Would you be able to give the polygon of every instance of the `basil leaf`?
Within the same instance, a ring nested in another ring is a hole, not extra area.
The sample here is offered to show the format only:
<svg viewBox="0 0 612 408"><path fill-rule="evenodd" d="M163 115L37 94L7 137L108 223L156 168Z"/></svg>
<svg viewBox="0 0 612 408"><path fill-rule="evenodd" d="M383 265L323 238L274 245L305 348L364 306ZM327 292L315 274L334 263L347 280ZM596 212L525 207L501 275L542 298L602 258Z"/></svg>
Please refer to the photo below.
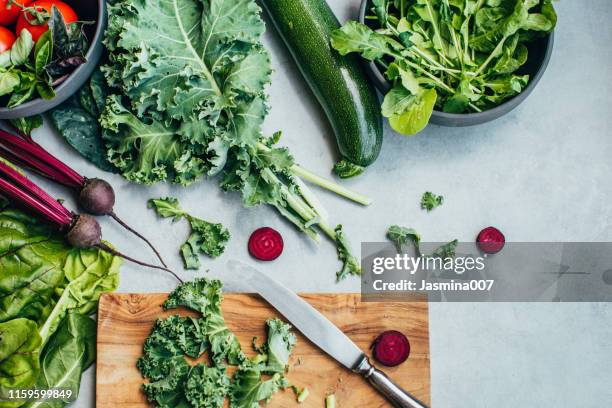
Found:
<svg viewBox="0 0 612 408"><path fill-rule="evenodd" d="M0 73L0 96L9 94L15 90L19 86L21 82L19 76L11 71L8 71Z"/></svg>
<svg viewBox="0 0 612 408"><path fill-rule="evenodd" d="M10 50L10 58L11 64L15 66L19 66L25 64L29 59L30 54L33 49L35 44L29 31L24 28L17 39L14 43Z"/></svg>

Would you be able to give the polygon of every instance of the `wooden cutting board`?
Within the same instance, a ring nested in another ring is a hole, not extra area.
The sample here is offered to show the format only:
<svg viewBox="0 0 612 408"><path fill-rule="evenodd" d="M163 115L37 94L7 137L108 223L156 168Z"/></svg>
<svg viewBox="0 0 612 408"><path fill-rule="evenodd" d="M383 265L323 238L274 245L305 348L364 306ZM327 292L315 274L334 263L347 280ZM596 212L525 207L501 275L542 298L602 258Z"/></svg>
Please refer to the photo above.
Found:
<svg viewBox="0 0 612 408"><path fill-rule="evenodd" d="M140 387L143 381L136 367L136 361L142 353L143 342L148 335L156 318L178 312L164 313L161 306L167 295L163 294L103 294L99 302L97 348L96 408L139 408L148 406ZM430 382L428 308L427 302L401 303L361 302L359 294L305 294L301 296L325 315L350 337L355 343L370 354L369 347L380 332L391 329L401 331L408 336L411 346L411 352L408 361L398 367L385 369L388 375L424 403L430 406ZM359 376L350 373L297 332L298 342L291 358L287 377L292 384L309 389L310 395L300 407L323 408L325 395L335 392L337 408L366 408L386 407L391 406ZM280 314L256 294L225 294L222 305L227 325L238 337L247 355L252 355L251 341L254 336L265 339L265 320ZM287 390L275 395L268 407L294 408L298 406L293 391Z"/></svg>

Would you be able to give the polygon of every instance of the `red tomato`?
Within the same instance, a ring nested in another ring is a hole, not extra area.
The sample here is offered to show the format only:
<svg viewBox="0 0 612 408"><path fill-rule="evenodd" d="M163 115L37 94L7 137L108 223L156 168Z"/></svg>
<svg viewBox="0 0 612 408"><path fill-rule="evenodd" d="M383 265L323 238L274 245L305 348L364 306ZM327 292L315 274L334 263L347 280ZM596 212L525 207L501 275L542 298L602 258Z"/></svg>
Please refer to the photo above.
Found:
<svg viewBox="0 0 612 408"><path fill-rule="evenodd" d="M11 4L9 4L9 0L0 0L0 25L7 26L13 24L17 19L21 11L20 5L24 6L28 6L32 0L16 0ZM15 5L14 3L19 3Z"/></svg>
<svg viewBox="0 0 612 408"><path fill-rule="evenodd" d="M40 11L44 10L50 13L53 5L57 7L66 24L69 24L77 21L78 19L77 15L71 7L62 1L50 0L42 0L38 1L35 1L29 5ZM37 41L48 29L48 25L47 23L40 25L30 24L29 21L36 22L27 12L21 12L21 13L17 21L16 32L19 35L24 28L30 32L34 41Z"/></svg>
<svg viewBox="0 0 612 408"><path fill-rule="evenodd" d="M16 38L12 31L4 27L0 26L0 53L1 53L11 48Z"/></svg>

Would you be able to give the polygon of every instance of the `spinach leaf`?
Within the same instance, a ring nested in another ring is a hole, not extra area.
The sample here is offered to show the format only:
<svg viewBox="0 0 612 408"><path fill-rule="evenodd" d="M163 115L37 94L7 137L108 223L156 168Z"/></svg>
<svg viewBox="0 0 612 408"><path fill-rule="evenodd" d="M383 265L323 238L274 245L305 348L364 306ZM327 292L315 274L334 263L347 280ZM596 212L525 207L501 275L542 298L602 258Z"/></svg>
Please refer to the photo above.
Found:
<svg viewBox="0 0 612 408"><path fill-rule="evenodd" d="M46 389L55 388L71 390L73 397L78 395L82 372L88 368L95 360L96 332L96 322L88 316L70 311L62 321L57 330L45 346L40 357L40 371L36 382L34 386L39 389ZM42 400L25 403L24 408L60 408L71 402L62 400Z"/></svg>
<svg viewBox="0 0 612 408"><path fill-rule="evenodd" d="M17 318L0 324L0 388L28 388L32 386L36 380L39 368L39 350L41 342L36 322L23 318ZM22 404L18 402L8 406L18 406Z"/></svg>

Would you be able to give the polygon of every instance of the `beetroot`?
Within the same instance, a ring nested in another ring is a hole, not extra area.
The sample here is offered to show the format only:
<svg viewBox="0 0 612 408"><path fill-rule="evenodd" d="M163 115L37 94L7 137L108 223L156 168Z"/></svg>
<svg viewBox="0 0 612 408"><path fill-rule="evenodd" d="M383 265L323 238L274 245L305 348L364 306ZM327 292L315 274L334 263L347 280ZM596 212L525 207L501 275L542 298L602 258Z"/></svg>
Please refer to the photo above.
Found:
<svg viewBox="0 0 612 408"><path fill-rule="evenodd" d="M505 238L501 231L494 227L490 226L490 227L485 228L478 234L477 239L477 244L481 251L488 254L493 254L497 253L501 251L505 245Z"/></svg>
<svg viewBox="0 0 612 408"><path fill-rule="evenodd" d="M388 367L396 366L404 362L408 358L410 351L410 345L406 336L398 331L385 331L378 336L373 345L373 357L381 364Z"/></svg>
<svg viewBox="0 0 612 408"><path fill-rule="evenodd" d="M149 240L129 226L114 213L115 195L113 188L109 183L101 179L95 178L89 179L81 175L51 154L35 142L27 135L17 136L0 129L0 156L12 162L28 168L42 176L72 189L76 193L79 205L86 212L93 215L103 215L110 216L124 228L144 241L153 251L164 267L168 267L158 251Z"/></svg>
<svg viewBox="0 0 612 408"><path fill-rule="evenodd" d="M251 235L248 244L248 249L250 254L257 259L264 261L271 261L279 257L283 251L284 245L282 237L279 232L269 227L263 227L254 231Z"/></svg>
<svg viewBox="0 0 612 408"><path fill-rule="evenodd" d="M102 233L100 225L94 217L86 214L74 214L16 170L0 160L0 193L14 203L28 210L53 225L56 229L65 234L66 241L72 246L78 248L98 248L114 255L143 266L166 271L173 275L177 280L182 281L174 272L167 268L139 261L123 254L110 247L102 241Z"/></svg>

